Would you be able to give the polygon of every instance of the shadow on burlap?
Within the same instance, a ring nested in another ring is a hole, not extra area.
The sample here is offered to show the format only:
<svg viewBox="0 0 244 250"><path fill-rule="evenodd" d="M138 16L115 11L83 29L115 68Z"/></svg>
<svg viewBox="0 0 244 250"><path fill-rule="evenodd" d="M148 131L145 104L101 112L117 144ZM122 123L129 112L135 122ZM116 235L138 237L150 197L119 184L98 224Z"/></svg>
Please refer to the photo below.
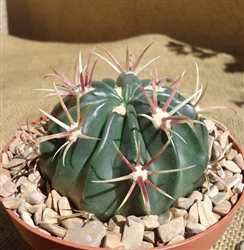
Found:
<svg viewBox="0 0 244 250"><path fill-rule="evenodd" d="M193 94L196 75L194 60L198 64L200 72L200 81L204 86L208 83L208 89L206 95L202 101L200 106L224 105L234 107L238 114L228 110L218 112L211 116L225 124L231 133L243 147L244 143L243 133L244 121L244 90L243 67L230 55L202 49L178 42L162 35L145 35L119 41L101 44L111 51L121 64L125 67L125 52L127 44L136 57L150 42L156 42L145 55L142 64L159 55L163 55L155 64L161 77L166 75L173 79L179 78L183 71L187 72L180 91L186 95ZM2 38L2 56L1 115L1 149L8 142L17 127L17 120L21 123L25 123L27 117L30 122L41 115L38 107L49 112L53 104L57 102L57 98L44 98L45 92L32 90L36 88L52 88L52 78L43 80L45 75L52 72L50 66L73 80L74 63L80 50L83 55L85 64L89 53L96 44L72 44L30 41L5 35ZM218 242L210 250L234 250L236 245L244 238L244 227L243 223L244 213L244 207L242 205L226 232ZM0 248L5 250L12 249L31 249L18 233L2 207L0 211L0 227L1 239ZM95 71L94 79L100 79L107 76L116 78L117 73L103 61L99 59L98 66ZM149 69L154 70L152 65L140 73L140 77L150 77ZM97 47L95 51L102 53L101 48Z"/></svg>

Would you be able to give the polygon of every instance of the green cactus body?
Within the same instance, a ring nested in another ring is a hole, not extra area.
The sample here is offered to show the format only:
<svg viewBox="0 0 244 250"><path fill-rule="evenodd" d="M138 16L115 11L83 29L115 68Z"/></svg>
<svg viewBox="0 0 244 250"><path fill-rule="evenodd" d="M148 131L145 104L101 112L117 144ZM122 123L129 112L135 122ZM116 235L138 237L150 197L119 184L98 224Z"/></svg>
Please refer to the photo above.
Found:
<svg viewBox="0 0 244 250"><path fill-rule="evenodd" d="M70 146L63 160L63 148L54 158L53 156L66 141L66 139L54 139L42 142L40 146L41 153L40 164L42 174L51 181L52 185L60 194L68 197L76 209L88 211L104 222L115 214L132 215L143 215L147 214L142 193L138 184L124 205L118 210L120 205L132 184L133 180L129 179L124 181L99 183L93 181L108 180L129 175L131 171L116 150L114 142L131 164L135 165L138 158L138 152L140 152L140 164L143 166L157 154L167 142L168 138L164 130L160 130L148 119L140 114L151 115L151 110L147 98L139 86L143 86L152 99L153 91L147 86L151 83L149 79L139 81L137 76L131 73L121 73L116 82L108 78L101 81L93 81L91 90L81 96L79 107L81 113L87 110L82 126L82 134L101 139L93 140L80 138ZM208 133L205 126L200 122L195 124L194 128L188 123L172 125L172 130L179 134L182 138L171 132L171 142L160 156L149 165L148 170L157 171L172 169L180 169L195 165L192 169L164 174L156 174L148 176L148 180L174 198L186 195L200 184L208 163ZM151 214L160 214L170 207L174 201L147 185L147 190L151 206ZM183 115L195 120L202 121L197 115L195 108L188 102L175 113L175 115ZM168 99L172 91L171 87L165 87L157 90L158 106L162 107ZM52 114L62 122L69 125L69 120L58 103ZM167 110L172 110L186 99L176 92ZM72 117L76 121L76 103L69 98L65 98L65 102ZM56 123L51 123L48 129L47 135L59 133L65 130Z"/></svg>

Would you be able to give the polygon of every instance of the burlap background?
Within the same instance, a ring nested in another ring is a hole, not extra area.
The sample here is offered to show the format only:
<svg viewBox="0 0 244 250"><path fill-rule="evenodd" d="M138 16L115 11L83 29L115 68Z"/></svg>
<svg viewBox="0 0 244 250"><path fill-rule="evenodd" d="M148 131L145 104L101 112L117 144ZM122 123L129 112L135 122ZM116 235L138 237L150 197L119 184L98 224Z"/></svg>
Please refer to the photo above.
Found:
<svg viewBox="0 0 244 250"><path fill-rule="evenodd" d="M200 80L203 85L209 84L206 96L202 101L201 106L222 105L230 106L236 109L237 115L230 111L219 111L214 117L224 123L229 129L231 133L243 147L244 143L243 131L244 119L244 92L243 66L235 60L233 56L188 45L161 35L143 35L115 42L101 43L114 54L121 64L125 66L125 51L127 44L136 57L150 42L156 42L145 56L142 62L146 62L158 55L163 55L156 63L160 76L168 76L174 79L181 75L184 70L188 72L181 87L181 91L188 95L193 92L195 80L195 67L193 62L196 61L200 70ZM51 71L50 66L73 80L73 66L79 51L82 51L85 64L88 54L95 44L72 44L30 41L2 34L2 41L1 59L2 63L1 82L1 149L12 136L17 126L17 120L24 123L28 117L30 121L40 116L39 107L47 111L51 110L53 104L58 100L54 97L46 99L44 92L34 91L35 88L47 88L52 86L52 79L44 80L44 76ZM244 213L244 206L242 206L231 225L223 236L212 248L220 250L226 249L231 250L244 238L244 227L243 223ZM1 237L0 249L31 249L19 235L1 207L0 222ZM116 77L117 73L103 61L99 60L93 79L100 79L107 76ZM154 70L152 65L141 73L141 77L150 76L149 69ZM97 52L102 53L101 48L96 48Z"/></svg>
<svg viewBox="0 0 244 250"><path fill-rule="evenodd" d="M226 52L240 57L244 57L243 42L244 28L243 24L244 2L236 0L229 1L217 0L169 0L108 0L44 1L29 0L29 1L17 0L19 1L8 0L7 5L9 33L16 36L33 40L46 41L73 42L94 42L113 41L143 34L154 33L160 33L181 41L203 47L212 49L219 52Z"/></svg>

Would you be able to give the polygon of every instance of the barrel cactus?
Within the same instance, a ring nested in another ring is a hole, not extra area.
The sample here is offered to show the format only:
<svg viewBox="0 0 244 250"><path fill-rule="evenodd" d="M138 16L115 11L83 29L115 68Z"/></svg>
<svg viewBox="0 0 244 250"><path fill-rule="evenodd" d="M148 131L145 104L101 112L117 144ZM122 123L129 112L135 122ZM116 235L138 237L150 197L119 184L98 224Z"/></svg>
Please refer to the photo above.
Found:
<svg viewBox="0 0 244 250"><path fill-rule="evenodd" d="M38 138L40 147L40 168L43 176L51 182L53 188L61 194L68 197L75 209L86 211L93 214L102 221L106 221L115 214L132 215L158 214L162 213L171 206L175 199L186 195L201 184L209 161L208 152L208 132L203 120L198 114L192 100L196 100L201 94L201 89L187 99L177 92L182 81L184 73L168 87L163 84L166 78L158 79L157 71L147 79L141 79L137 76L144 67L138 67L141 58L150 46L150 44L142 53L134 64L132 64L132 54L127 51L126 69L123 68L110 52L104 49L114 63L110 63L119 74L117 80L107 77L100 81L92 80L96 61L91 68L91 56L98 56L109 61L93 51L89 56L86 68L82 68L81 56L77 61L76 70L76 80L75 84L55 71L47 76L59 79L63 84L57 87L54 83L53 94L57 95L59 101L50 114L42 110L43 113L49 117L49 121L47 133L44 137Z"/></svg>

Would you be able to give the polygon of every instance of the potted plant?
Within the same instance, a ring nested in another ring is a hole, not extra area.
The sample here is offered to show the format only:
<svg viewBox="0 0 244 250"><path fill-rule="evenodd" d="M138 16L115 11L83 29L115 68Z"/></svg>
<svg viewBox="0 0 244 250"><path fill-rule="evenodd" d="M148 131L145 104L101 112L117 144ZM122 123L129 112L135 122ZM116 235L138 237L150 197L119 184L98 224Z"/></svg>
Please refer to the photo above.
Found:
<svg viewBox="0 0 244 250"><path fill-rule="evenodd" d="M185 73L166 87L167 77L159 78L156 69L149 79L139 79L137 74L157 58L139 68L140 60L152 44L149 44L133 65L132 56L127 49L125 70L107 49L103 48L114 64L92 50L84 71L80 55L75 68L75 84L55 71L46 77L53 77L61 81L61 85L54 84L54 88L49 90L50 95L56 95L59 101L50 113L40 110L46 116L23 129L20 125L19 136L28 149L25 159L7 168L15 174L11 183L17 183L3 200L4 207L15 209L24 222L11 211L7 210L19 231L33 247L52 249L87 249L91 247L149 248L156 247L163 249L208 249L223 233L243 200L243 186L242 177L243 151L235 140L228 133L206 117L204 111L215 107L203 108L199 107L199 102L207 89L199 86L199 78L197 73L196 92L187 99L177 92ZM106 78L99 81L93 79L93 74L97 61L91 66L91 58L95 55L107 61L119 74L117 80ZM69 201L68 207L61 208L61 195ZM29 176L21 182L20 178L31 173L36 177L31 182ZM87 227L96 227L95 236L88 232ZM41 133L37 132L34 124L42 125ZM85 235L84 244L78 244L81 235ZM38 231L36 227L44 229L50 236ZM43 180L50 184L49 188L40 184ZM225 162L231 150L234 156ZM72 226L65 224L75 218ZM49 197L54 198L49 205ZM217 106L217 109L230 107ZM231 184L224 181L232 179ZM210 209L213 202L215 210ZM10 149L8 144L4 151ZM130 230L135 229L136 233Z"/></svg>

